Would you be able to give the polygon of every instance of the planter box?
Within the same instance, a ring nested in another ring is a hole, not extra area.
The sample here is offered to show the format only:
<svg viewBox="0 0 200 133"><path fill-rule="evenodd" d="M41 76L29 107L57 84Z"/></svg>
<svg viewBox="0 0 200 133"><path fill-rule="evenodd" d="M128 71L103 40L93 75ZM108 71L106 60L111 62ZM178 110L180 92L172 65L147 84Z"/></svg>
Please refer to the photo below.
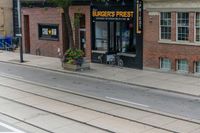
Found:
<svg viewBox="0 0 200 133"><path fill-rule="evenodd" d="M90 69L90 63L86 61L85 60L81 66L79 65L70 64L66 63L63 64L63 68L66 70L77 71L83 70Z"/></svg>

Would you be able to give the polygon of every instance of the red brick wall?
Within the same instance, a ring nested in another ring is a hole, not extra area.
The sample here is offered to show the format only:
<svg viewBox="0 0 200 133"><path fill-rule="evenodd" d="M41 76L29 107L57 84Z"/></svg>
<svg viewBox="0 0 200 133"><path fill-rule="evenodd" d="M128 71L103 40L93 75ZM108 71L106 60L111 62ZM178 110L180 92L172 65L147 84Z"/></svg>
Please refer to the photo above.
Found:
<svg viewBox="0 0 200 133"><path fill-rule="evenodd" d="M90 17L91 19L90 14L90 6L71 6L70 9L70 13L72 25L73 25L74 19L75 12L76 13L80 13L85 15L85 20L86 22L85 21L86 35L86 49L85 54L86 52L86 56L90 61L91 57L91 22ZM79 32L75 32L75 28L73 28L74 32L74 37L76 44L77 46L78 44L76 43L79 43Z"/></svg>
<svg viewBox="0 0 200 133"><path fill-rule="evenodd" d="M57 51L59 47L60 48L62 52L63 46L63 44L62 39L63 41L62 34L62 10L59 8L23 8L22 11L22 26L23 38L24 38L24 28L23 30L24 24L24 20L23 16L25 15L29 15L29 19L30 25L29 23L30 29L30 53L32 54L36 54L36 49L40 48L41 54L42 55L44 56L57 57L58 55ZM39 23L44 24L58 24L59 26L59 41L41 40L39 39L38 34L38 25ZM23 44L25 48L25 43L24 39L23 39Z"/></svg>
<svg viewBox="0 0 200 133"><path fill-rule="evenodd" d="M190 16L190 23L189 40L188 44L178 44L178 42L176 42L176 12L172 12L172 35L171 40L177 44L169 43L159 43L159 16L158 14L154 14L151 16L148 11L144 11L144 52L143 59L144 67L157 68L159 68L160 65L159 60L160 57L165 57L169 58L172 62L172 68L174 72L176 69L176 60L179 59L185 59L188 61L189 65L189 71L193 73L194 65L194 61L200 60L200 43L199 46L194 46L199 44L194 44L194 19L195 13L191 12L190 13L189 18ZM192 45L187 45L190 44Z"/></svg>

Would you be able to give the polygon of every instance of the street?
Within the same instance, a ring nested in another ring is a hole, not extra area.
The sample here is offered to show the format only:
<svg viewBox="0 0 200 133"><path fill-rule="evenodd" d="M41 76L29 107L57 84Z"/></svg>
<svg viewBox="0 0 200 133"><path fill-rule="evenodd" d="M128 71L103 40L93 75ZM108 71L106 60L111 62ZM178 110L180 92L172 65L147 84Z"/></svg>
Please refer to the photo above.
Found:
<svg viewBox="0 0 200 133"><path fill-rule="evenodd" d="M177 115L187 117L187 118L200 120L200 99L196 97L191 97L183 95L174 94L169 92L154 90L147 88L140 87L136 86L132 86L108 81L95 79L79 76L67 74L64 74L56 72L48 71L26 67L10 64L1 63L0 68L0 75L2 75L19 79L23 79L34 82L39 83L45 84L53 87L60 88L65 90L69 90L97 97L108 100L113 100L117 102L121 102L130 106L136 106L140 107L149 108L160 111Z"/></svg>
<svg viewBox="0 0 200 133"><path fill-rule="evenodd" d="M192 133L199 132L200 128L200 123L193 120L180 118L178 117L155 112L142 109L136 107L132 107L120 104L120 102L116 103L103 100L89 96L86 96L80 93L79 94L71 91L64 90L60 90L54 87L47 86L43 84L31 82L23 79L21 77L12 75L12 78L8 77L5 74L0 76L0 82L1 80L0 89L0 118L11 124L15 126L23 129L31 133L64 133L68 132L73 133L143 133Z"/></svg>
<svg viewBox="0 0 200 133"><path fill-rule="evenodd" d="M13 127L4 123L5 122L0 122L0 133L26 133L24 131L20 131L20 130Z"/></svg>

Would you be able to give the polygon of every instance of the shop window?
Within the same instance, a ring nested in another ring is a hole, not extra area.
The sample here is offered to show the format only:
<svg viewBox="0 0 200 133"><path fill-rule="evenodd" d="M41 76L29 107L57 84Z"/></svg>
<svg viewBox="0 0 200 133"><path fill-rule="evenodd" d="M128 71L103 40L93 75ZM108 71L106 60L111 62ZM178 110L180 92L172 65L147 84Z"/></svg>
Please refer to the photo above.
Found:
<svg viewBox="0 0 200 133"><path fill-rule="evenodd" d="M189 13L184 12L180 12L178 13L177 14L177 33L178 31L177 36L177 40L182 41L188 41L189 39Z"/></svg>
<svg viewBox="0 0 200 133"><path fill-rule="evenodd" d="M53 40L58 41L59 39L59 26L55 24L38 24L39 39L44 40Z"/></svg>
<svg viewBox="0 0 200 133"><path fill-rule="evenodd" d="M183 72L184 73L188 72L188 64L187 60L183 59L179 59L178 61L177 59L177 71L179 72Z"/></svg>
<svg viewBox="0 0 200 133"><path fill-rule="evenodd" d="M169 71L170 69L171 71L171 63L170 59L166 58L160 58L160 69Z"/></svg>
<svg viewBox="0 0 200 133"><path fill-rule="evenodd" d="M196 13L196 41L199 42L200 42L200 12Z"/></svg>
<svg viewBox="0 0 200 133"><path fill-rule="evenodd" d="M96 34L95 42L95 46L96 50L103 51L107 51L108 45L108 27L107 22L96 22L95 27L95 36Z"/></svg>
<svg viewBox="0 0 200 133"><path fill-rule="evenodd" d="M161 36L160 34L161 39L166 39L170 40L171 38L171 13L169 12L161 12L160 17L160 30Z"/></svg>
<svg viewBox="0 0 200 133"><path fill-rule="evenodd" d="M200 74L200 61L196 61L198 62L195 62L194 66L195 66L194 70L195 68L195 73L196 73Z"/></svg>

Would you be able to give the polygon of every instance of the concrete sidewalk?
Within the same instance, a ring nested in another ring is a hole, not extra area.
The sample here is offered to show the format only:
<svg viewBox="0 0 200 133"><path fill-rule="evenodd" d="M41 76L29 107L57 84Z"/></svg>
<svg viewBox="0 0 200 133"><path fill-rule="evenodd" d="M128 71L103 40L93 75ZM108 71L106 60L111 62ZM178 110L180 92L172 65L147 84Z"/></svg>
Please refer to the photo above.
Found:
<svg viewBox="0 0 200 133"><path fill-rule="evenodd" d="M157 72L155 71L144 70L140 70L125 68L121 69L117 67L113 67L108 65L98 64L91 63L91 70L90 70L75 72L64 70L61 66L61 64L60 59L47 57L24 54L24 57L25 63L19 63L19 53L1 51L0 54L0 61L3 62L18 64L35 67L51 70L56 71L68 73L72 74L76 74L90 77L97 78L114 81L121 82L133 85L136 85L149 87L153 89L157 89L184 94L195 96L200 96L200 78L175 74Z"/></svg>

